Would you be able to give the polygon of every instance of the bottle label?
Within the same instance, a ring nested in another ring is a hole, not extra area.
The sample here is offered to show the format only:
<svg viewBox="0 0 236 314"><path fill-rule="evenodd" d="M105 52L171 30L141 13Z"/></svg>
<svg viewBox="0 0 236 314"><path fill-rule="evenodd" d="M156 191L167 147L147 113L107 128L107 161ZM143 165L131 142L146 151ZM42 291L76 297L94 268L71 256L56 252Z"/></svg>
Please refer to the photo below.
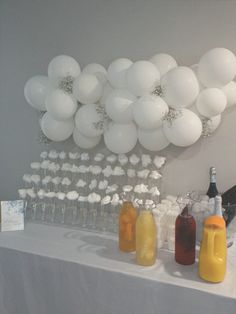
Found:
<svg viewBox="0 0 236 314"><path fill-rule="evenodd" d="M212 174L210 178L210 182L212 183L216 183L216 175L214 174Z"/></svg>

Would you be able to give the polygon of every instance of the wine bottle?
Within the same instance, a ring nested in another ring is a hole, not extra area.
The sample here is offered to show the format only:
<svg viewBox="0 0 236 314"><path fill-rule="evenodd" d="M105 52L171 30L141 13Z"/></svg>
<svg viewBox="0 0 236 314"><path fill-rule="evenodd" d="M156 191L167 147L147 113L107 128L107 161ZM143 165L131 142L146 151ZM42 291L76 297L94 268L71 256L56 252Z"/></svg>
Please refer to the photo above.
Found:
<svg viewBox="0 0 236 314"><path fill-rule="evenodd" d="M209 197L210 198L214 198L217 194L218 196L218 190L216 184L216 171L215 167L211 167L210 170L210 182L209 187L207 193L207 194Z"/></svg>
<svg viewBox="0 0 236 314"><path fill-rule="evenodd" d="M215 200L215 215L218 216L222 217L223 216L222 213L222 197L220 195L216 195Z"/></svg>

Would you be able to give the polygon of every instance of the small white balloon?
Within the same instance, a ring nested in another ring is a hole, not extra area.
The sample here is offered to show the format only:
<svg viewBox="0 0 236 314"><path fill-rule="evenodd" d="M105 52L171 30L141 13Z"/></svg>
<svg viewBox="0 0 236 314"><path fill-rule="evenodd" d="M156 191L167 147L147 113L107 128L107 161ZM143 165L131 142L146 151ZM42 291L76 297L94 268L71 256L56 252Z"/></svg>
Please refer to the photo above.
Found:
<svg viewBox="0 0 236 314"><path fill-rule="evenodd" d="M235 78L236 72L236 58L234 54L229 50L225 48L214 48L206 53L202 56L199 62L198 73L199 78L203 85L207 87L222 87L227 84Z"/></svg>
<svg viewBox="0 0 236 314"><path fill-rule="evenodd" d="M108 96L106 100L105 106L106 112L110 118L116 122L121 123L128 123L132 121L133 119L133 104L136 100L136 97L132 94L129 91L120 89L116 89L111 92Z"/></svg>
<svg viewBox="0 0 236 314"><path fill-rule="evenodd" d="M227 108L228 108L236 104L236 82L234 81L232 81L226 85L225 86L221 88L225 95L226 95L227 101Z"/></svg>
<svg viewBox="0 0 236 314"><path fill-rule="evenodd" d="M66 93L59 89L55 89L50 92L46 98L45 102L47 111L49 112L52 117L53 117L57 120L66 120L73 117L77 109L77 104L74 98Z"/></svg>
<svg viewBox="0 0 236 314"><path fill-rule="evenodd" d="M103 117L101 113L99 113L99 106L95 104L88 104L80 107L77 112L75 116L75 123L77 128L79 132L88 137L96 137L102 134L103 134L103 129L97 128L98 124L103 122Z"/></svg>
<svg viewBox="0 0 236 314"><path fill-rule="evenodd" d="M154 55L151 59L150 57L150 62L152 62L157 68L160 74L160 76L162 76L172 69L178 66L176 61L171 55L163 53L161 53Z"/></svg>
<svg viewBox="0 0 236 314"><path fill-rule="evenodd" d="M98 145L101 139L101 136L93 137L87 137L80 133L77 128L74 128L73 134L73 138L76 145L83 149L89 149L93 148Z"/></svg>
<svg viewBox="0 0 236 314"><path fill-rule="evenodd" d="M64 78L67 77L75 78L79 75L81 71L80 66L77 61L73 58L69 56L65 55L59 55L51 60L48 67L48 74L49 78L52 82L57 84L60 81Z"/></svg>
<svg viewBox="0 0 236 314"><path fill-rule="evenodd" d="M206 117L210 118L217 115L221 114L224 110L226 106L227 102L227 99L224 93L221 89L215 88L208 88L203 90L202 90L199 95L196 102L196 107L200 114Z"/></svg>
<svg viewBox="0 0 236 314"><path fill-rule="evenodd" d="M38 75L40 76L35 76L29 79L26 83L24 89L24 94L27 101L32 107L40 111L46 111L45 102L46 96L50 89L50 85L48 77Z"/></svg>
<svg viewBox="0 0 236 314"><path fill-rule="evenodd" d="M127 87L130 92L137 96L142 96L146 94L151 93L160 83L160 74L155 65L149 61L143 60L142 60L135 62L127 71Z"/></svg>
<svg viewBox="0 0 236 314"><path fill-rule="evenodd" d="M147 129L155 129L161 126L162 125L162 121L164 117L168 112L169 110L168 106L162 98L157 96L147 95L138 99L136 103L134 103L133 107L134 119L140 128Z"/></svg>
<svg viewBox="0 0 236 314"><path fill-rule="evenodd" d="M106 146L111 152L119 154L122 154L130 152L135 146L137 142L137 131L136 127L134 123L124 124L122 124L111 122L108 127L104 134L104 141Z"/></svg>
<svg viewBox="0 0 236 314"><path fill-rule="evenodd" d="M46 137L53 141L60 142L58 141L63 141L67 139L72 135L74 127L74 120L70 119L62 121L55 120L48 112L46 112L43 117L40 124L42 129L42 131Z"/></svg>
<svg viewBox="0 0 236 314"><path fill-rule="evenodd" d="M123 89L121 88L126 88L126 73L129 68L133 63L130 59L124 58L120 58L115 60L109 65L108 70L108 79L110 83L114 88L118 88Z"/></svg>
<svg viewBox="0 0 236 314"><path fill-rule="evenodd" d="M182 110L176 111L177 115L175 119L170 122L166 119L163 123L163 130L166 137L171 143L177 146L184 147L189 146L195 143L200 137L202 133L202 123L200 119L196 114L191 111L187 109L180 109Z"/></svg>
<svg viewBox="0 0 236 314"><path fill-rule="evenodd" d="M164 94L164 98L168 105L175 109L179 109L190 106L196 99L199 93L199 84L197 78L192 69L188 67L180 66L171 70L162 77L161 82L161 86Z"/></svg>
<svg viewBox="0 0 236 314"><path fill-rule="evenodd" d="M73 85L73 94L76 99L83 104L89 104L98 102L101 97L102 97L103 89L103 85L99 79L93 74L82 73L74 82Z"/></svg>
<svg viewBox="0 0 236 314"><path fill-rule="evenodd" d="M107 82L104 86L102 95L99 101L100 104L104 106L105 106L106 100L108 96L113 90L113 89L109 82Z"/></svg>
<svg viewBox="0 0 236 314"><path fill-rule="evenodd" d="M82 73L92 74L96 75L99 80L104 84L106 83L107 79L107 72L105 68L101 65L97 63L91 63L84 67Z"/></svg>
<svg viewBox="0 0 236 314"><path fill-rule="evenodd" d="M167 147L170 143L166 137L161 127L154 130L147 130L139 128L138 131L138 139L141 145L148 150L153 151L159 151Z"/></svg>

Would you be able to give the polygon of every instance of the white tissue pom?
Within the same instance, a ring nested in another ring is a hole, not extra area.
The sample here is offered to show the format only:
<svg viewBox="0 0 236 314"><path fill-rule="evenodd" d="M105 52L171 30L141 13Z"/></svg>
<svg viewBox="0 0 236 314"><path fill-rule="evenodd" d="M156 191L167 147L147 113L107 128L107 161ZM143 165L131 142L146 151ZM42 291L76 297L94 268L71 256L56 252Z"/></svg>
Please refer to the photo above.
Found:
<svg viewBox="0 0 236 314"><path fill-rule="evenodd" d="M148 192L154 196L159 196L160 194L160 192L158 188L156 187L152 187Z"/></svg>
<svg viewBox="0 0 236 314"><path fill-rule="evenodd" d="M31 182L36 183L34 184L38 184L39 183L41 179L39 175L32 175L31 178Z"/></svg>
<svg viewBox="0 0 236 314"><path fill-rule="evenodd" d="M146 154L142 154L141 158L142 162L142 166L145 167L146 167L150 164L151 164L152 161L150 155Z"/></svg>
<svg viewBox="0 0 236 314"><path fill-rule="evenodd" d="M50 161L49 160L45 160L41 162L41 167L40 165L41 169L45 170L49 168L48 167L50 163Z"/></svg>
<svg viewBox="0 0 236 314"><path fill-rule="evenodd" d="M139 193L145 193L149 192L148 187L149 186L142 184L138 184L140 185L136 185L134 189L134 192Z"/></svg>
<svg viewBox="0 0 236 314"><path fill-rule="evenodd" d="M51 191L52 192L49 192L45 193L45 197L50 198L56 197L56 193Z"/></svg>
<svg viewBox="0 0 236 314"><path fill-rule="evenodd" d="M88 161L90 158L88 153L82 153L80 157L82 161Z"/></svg>
<svg viewBox="0 0 236 314"><path fill-rule="evenodd" d="M31 183L31 175L29 174L24 174L23 177L23 181L29 183Z"/></svg>
<svg viewBox="0 0 236 314"><path fill-rule="evenodd" d="M154 170L154 172L153 170L150 174L150 178L157 180L158 179L162 177L162 176L159 172Z"/></svg>
<svg viewBox="0 0 236 314"><path fill-rule="evenodd" d="M115 206L119 204L120 199L118 194L116 194L118 193L114 194L111 200L111 205Z"/></svg>
<svg viewBox="0 0 236 314"><path fill-rule="evenodd" d="M71 191L67 193L66 196L68 200L74 200L78 199L79 193L78 195L77 191Z"/></svg>
<svg viewBox="0 0 236 314"><path fill-rule="evenodd" d="M139 164L137 163L141 160L140 159L137 155L133 154L129 157L129 159L130 163L135 166L137 164Z"/></svg>
<svg viewBox="0 0 236 314"><path fill-rule="evenodd" d="M73 153L74 152L69 152L69 158L73 160L78 159L79 154L77 152Z"/></svg>
<svg viewBox="0 0 236 314"><path fill-rule="evenodd" d="M104 159L105 156L103 154L99 153L97 153L94 158L95 161L100 162Z"/></svg>
<svg viewBox="0 0 236 314"><path fill-rule="evenodd" d="M127 172L128 177L131 178L135 177L136 175L136 173L134 169L128 169Z"/></svg>
<svg viewBox="0 0 236 314"><path fill-rule="evenodd" d="M64 177L61 183L63 185L69 186L71 184L71 180L69 178L65 177L65 179Z"/></svg>
<svg viewBox="0 0 236 314"><path fill-rule="evenodd" d="M81 194L78 198L79 201L82 202L87 202L88 201L88 197L87 196L83 196Z"/></svg>
<svg viewBox="0 0 236 314"><path fill-rule="evenodd" d="M89 189L92 190L97 187L97 181L98 180L95 179L91 180L91 181L89 185Z"/></svg>
<svg viewBox="0 0 236 314"><path fill-rule="evenodd" d="M53 171L51 172L56 172L58 169L57 163L56 165L54 162L50 163L48 166L48 170Z"/></svg>
<svg viewBox="0 0 236 314"><path fill-rule="evenodd" d="M27 194L27 193L26 189L19 189L18 191L19 197L23 199L26 198Z"/></svg>
<svg viewBox="0 0 236 314"><path fill-rule="evenodd" d="M79 167L74 164L73 164L71 168L71 172L74 173L79 173Z"/></svg>
<svg viewBox="0 0 236 314"><path fill-rule="evenodd" d="M30 188L32 189L27 189L27 195L31 198L36 198L36 194L34 190L35 189Z"/></svg>
<svg viewBox="0 0 236 314"><path fill-rule="evenodd" d="M109 165L105 167L102 172L103 172L104 176L106 177L110 177L113 173L113 171L110 165Z"/></svg>
<svg viewBox="0 0 236 314"><path fill-rule="evenodd" d="M44 151L40 153L40 158L45 159L48 157L48 152L46 151Z"/></svg>
<svg viewBox="0 0 236 314"><path fill-rule="evenodd" d="M53 150L49 151L48 157L52 159L57 159L59 155L57 151L56 150Z"/></svg>
<svg viewBox="0 0 236 314"><path fill-rule="evenodd" d="M106 205L110 203L111 201L111 196L108 195L106 196L101 200L101 204L104 205Z"/></svg>
<svg viewBox="0 0 236 314"><path fill-rule="evenodd" d="M31 169L38 170L41 168L41 164L38 162L32 162L30 165Z"/></svg>
<svg viewBox="0 0 236 314"><path fill-rule="evenodd" d="M78 168L78 172L81 173L87 173L89 171L89 167L88 167L84 165L80 165Z"/></svg>
<svg viewBox="0 0 236 314"><path fill-rule="evenodd" d="M66 152L62 151L59 153L59 157L62 161L63 160L66 158Z"/></svg>
<svg viewBox="0 0 236 314"><path fill-rule="evenodd" d="M104 181L100 181L98 187L99 190L103 190L107 188L108 184L108 181L106 180L102 180Z"/></svg>
<svg viewBox="0 0 236 314"><path fill-rule="evenodd" d="M116 176L118 176L125 175L125 171L121 168L122 167L116 166L113 171L113 175Z"/></svg>
<svg viewBox="0 0 236 314"><path fill-rule="evenodd" d="M154 165L158 168L156 169L159 169L165 164L166 160L166 158L165 157L155 156L155 158L153 160Z"/></svg>
<svg viewBox="0 0 236 314"><path fill-rule="evenodd" d="M61 170L64 171L70 171L71 167L71 164L67 163L63 163L61 167Z"/></svg>
<svg viewBox="0 0 236 314"><path fill-rule="evenodd" d="M106 192L106 194L114 193L116 190L117 192L118 186L117 184L113 184L113 185L107 187Z"/></svg>
<svg viewBox="0 0 236 314"><path fill-rule="evenodd" d="M148 176L150 172L150 170L148 169L145 169L141 170L137 172L137 176L140 178L146 179Z"/></svg>
<svg viewBox="0 0 236 314"><path fill-rule="evenodd" d="M101 198L101 196L99 194L95 193L90 193L88 196L88 201L89 203L93 203L100 202Z"/></svg>
<svg viewBox="0 0 236 314"><path fill-rule="evenodd" d="M108 156L107 156L106 160L111 163L112 163L116 162L117 158L117 156L113 154Z"/></svg>
<svg viewBox="0 0 236 314"><path fill-rule="evenodd" d="M122 190L125 192L131 192L133 189L134 188L130 185L127 185L123 186Z"/></svg>
<svg viewBox="0 0 236 314"><path fill-rule="evenodd" d="M46 185L51 182L52 178L51 176L45 176L42 181L42 184L45 185Z"/></svg>
<svg viewBox="0 0 236 314"><path fill-rule="evenodd" d="M102 168L100 166L94 165L96 166L90 166L90 168L89 169L92 174L97 175L101 173L102 172Z"/></svg>
<svg viewBox="0 0 236 314"><path fill-rule="evenodd" d="M66 196L66 194L62 192L58 192L57 194L56 192L56 197L60 200L64 200Z"/></svg>
<svg viewBox="0 0 236 314"><path fill-rule="evenodd" d="M62 178L58 176L56 177L54 177L51 181L53 184L58 185L59 185L62 180Z"/></svg>
<svg viewBox="0 0 236 314"><path fill-rule="evenodd" d="M86 186L87 183L83 180L81 179L80 178L76 184L77 187L80 188L78 187L82 187Z"/></svg>
<svg viewBox="0 0 236 314"><path fill-rule="evenodd" d="M128 163L128 157L124 154L119 154L118 156L118 160L121 165L123 166Z"/></svg>
<svg viewBox="0 0 236 314"><path fill-rule="evenodd" d="M42 189L41 189L37 192L37 197L38 195L39 199L43 199L45 197L45 193L47 193Z"/></svg>

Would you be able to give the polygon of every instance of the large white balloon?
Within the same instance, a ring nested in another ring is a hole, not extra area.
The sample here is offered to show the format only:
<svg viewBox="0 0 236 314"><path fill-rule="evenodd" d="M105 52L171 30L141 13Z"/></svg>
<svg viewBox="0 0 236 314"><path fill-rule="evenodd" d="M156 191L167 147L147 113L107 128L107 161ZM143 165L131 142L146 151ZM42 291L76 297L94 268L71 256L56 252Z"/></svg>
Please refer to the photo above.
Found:
<svg viewBox="0 0 236 314"><path fill-rule="evenodd" d="M127 71L127 87L130 92L137 96L142 96L146 94L151 93L160 82L160 74L155 65L149 61L142 60L135 62Z"/></svg>
<svg viewBox="0 0 236 314"><path fill-rule="evenodd" d="M101 139L101 135L96 137L87 137L80 133L77 128L74 128L73 134L73 138L76 145L83 149L90 149L98 145Z"/></svg>
<svg viewBox="0 0 236 314"><path fill-rule="evenodd" d="M226 95L227 101L227 108L232 106L236 104L236 82L234 81L232 81L226 85L225 86L221 88L225 95Z"/></svg>
<svg viewBox="0 0 236 314"><path fill-rule="evenodd" d="M225 107L226 107L227 99L224 93L221 89L215 88L208 88L201 91L197 99L196 104L197 109L201 115L202 115L209 118L220 114L224 111Z"/></svg>
<svg viewBox="0 0 236 314"><path fill-rule="evenodd" d="M70 77L75 78L79 75L81 71L80 66L77 61L73 58L69 56L65 55L59 55L51 60L48 67L48 74L49 78L52 82L57 84L61 80L66 77Z"/></svg>
<svg viewBox="0 0 236 314"><path fill-rule="evenodd" d="M91 63L84 67L82 73L92 74L96 75L99 80L104 84L106 83L107 79L107 72L105 68L101 65L97 63Z"/></svg>
<svg viewBox="0 0 236 314"><path fill-rule="evenodd" d="M164 94L164 98L168 105L175 109L179 109L185 107L187 107L194 103L199 93L199 84L195 74L194 74L193 70L188 67L180 66L171 70L162 77L161 82L161 86Z"/></svg>
<svg viewBox="0 0 236 314"><path fill-rule="evenodd" d="M150 62L152 62L157 68L161 76L162 76L172 69L178 66L176 61L173 57L168 54L162 53L161 53L154 55L151 59L150 57Z"/></svg>
<svg viewBox="0 0 236 314"><path fill-rule="evenodd" d="M194 144L200 137L202 133L202 123L200 119L196 114L191 111L187 109L182 109L183 110L179 111L180 114L171 122L170 122L166 120L163 122L163 130L165 135L169 141L173 144L177 146L184 147Z"/></svg>
<svg viewBox="0 0 236 314"><path fill-rule="evenodd" d="M106 100L105 106L106 112L110 118L116 122L121 123L128 123L132 121L133 119L133 104L136 100L136 97L132 94L126 90L118 89L111 91Z"/></svg>
<svg viewBox="0 0 236 314"><path fill-rule="evenodd" d="M98 105L94 104L88 104L80 107L75 116L75 123L77 128L79 132L88 137L96 137L102 134L103 130L95 126L99 123L102 123L102 116L98 111Z"/></svg>
<svg viewBox="0 0 236 314"><path fill-rule="evenodd" d="M132 150L135 146L137 142L137 131L136 127L134 123L124 124L115 123L111 122L108 127L104 134L104 141L108 149L114 153L120 154L127 153Z"/></svg>
<svg viewBox="0 0 236 314"><path fill-rule="evenodd" d="M77 104L74 98L66 93L59 89L55 89L50 92L46 98L45 102L47 111L49 112L51 116L55 118L57 120L66 120L72 117L75 113L77 109Z"/></svg>
<svg viewBox="0 0 236 314"><path fill-rule="evenodd" d="M138 139L141 145L148 150L153 151L159 151L167 147L170 143L166 137L161 127L154 130L147 130L139 128L138 131Z"/></svg>
<svg viewBox="0 0 236 314"><path fill-rule="evenodd" d="M38 75L40 76L35 76L29 79L26 83L24 89L24 94L27 101L31 106L38 110L42 111L46 111L45 102L46 96L50 89L50 85L48 77Z"/></svg>
<svg viewBox="0 0 236 314"><path fill-rule="evenodd" d="M89 104L98 102L102 95L103 91L103 85L101 81L93 74L82 73L77 79L75 79L73 86L73 92L74 96L77 100L83 104Z"/></svg>
<svg viewBox="0 0 236 314"><path fill-rule="evenodd" d="M72 135L74 127L74 123L73 119L69 119L64 121L60 121L56 120L47 112L46 112L43 117L41 121L41 125L42 131L46 137L53 141L60 142L58 141L63 141L67 139Z"/></svg>
<svg viewBox="0 0 236 314"><path fill-rule="evenodd" d="M136 103L134 103L133 107L134 119L140 128L147 129L155 129L161 126L162 125L162 121L164 117L168 112L169 110L168 106L162 98L157 96L147 95L138 99Z"/></svg>
<svg viewBox="0 0 236 314"><path fill-rule="evenodd" d="M214 48L206 53L202 56L199 62L198 73L199 78L203 85L207 87L222 87L227 84L235 78L236 72L236 58L234 54L230 50L223 48Z"/></svg>
<svg viewBox="0 0 236 314"><path fill-rule="evenodd" d="M126 74L127 70L133 63L132 61L126 58L119 58L111 63L108 68L108 79L110 83L114 88L118 88L123 89L121 88L126 88L127 83L126 82Z"/></svg>

